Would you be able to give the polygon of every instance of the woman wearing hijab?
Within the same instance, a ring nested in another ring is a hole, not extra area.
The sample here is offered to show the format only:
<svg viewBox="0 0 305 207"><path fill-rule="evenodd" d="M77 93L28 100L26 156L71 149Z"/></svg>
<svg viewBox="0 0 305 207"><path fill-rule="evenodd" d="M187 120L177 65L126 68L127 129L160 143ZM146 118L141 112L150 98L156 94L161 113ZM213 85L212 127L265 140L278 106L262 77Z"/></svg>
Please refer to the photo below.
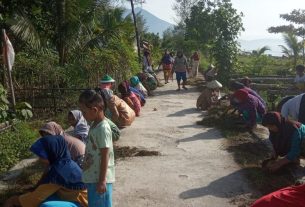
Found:
<svg viewBox="0 0 305 207"><path fill-rule="evenodd" d="M114 95L112 90L107 89L103 89L102 92L105 99L107 108L106 111L106 116L110 119L120 128L127 127L125 126L130 126L135 119L135 112L128 106L126 102L119 98L118 96Z"/></svg>
<svg viewBox="0 0 305 207"><path fill-rule="evenodd" d="M144 87L140 81L141 80L137 77L139 76L134 76L130 78L130 84L132 87L132 88L136 89L140 92L142 96L146 97L148 96L148 92L146 88Z"/></svg>
<svg viewBox="0 0 305 207"><path fill-rule="evenodd" d="M40 135L43 136L51 135L56 136L62 136L66 142L68 147L68 149L71 155L73 161L74 160L80 166L82 166L83 158L84 160L85 150L85 144L77 138L71 136L65 133L61 126L55 122L47 122L39 131Z"/></svg>
<svg viewBox="0 0 305 207"><path fill-rule="evenodd" d="M82 171L78 165L72 160L66 143L62 136L44 136L36 141L29 149L41 159L39 160L48 165L48 170L38 186L34 191L18 196L11 197L4 205L4 207L14 207L18 206L25 207L69 207L88 206L86 188L82 180Z"/></svg>
<svg viewBox="0 0 305 207"><path fill-rule="evenodd" d="M68 121L71 126L73 126L74 129L71 135L77 138L78 138L85 143L86 143L89 130L89 126L88 126L87 122L83 116L81 111L79 110L73 110L68 113Z"/></svg>
<svg viewBox="0 0 305 207"><path fill-rule="evenodd" d="M124 81L118 86L118 90L121 94L122 99L133 109L136 115L136 116L140 116L141 104L139 98L130 90L128 81Z"/></svg>
<svg viewBox="0 0 305 207"><path fill-rule="evenodd" d="M255 127L257 123L261 121L262 117L265 113L265 107L258 98L248 93L248 91L244 89L241 89L236 91L233 95L232 103L231 104L236 108L237 108L239 112L243 115L243 118L247 127L251 129Z"/></svg>
<svg viewBox="0 0 305 207"><path fill-rule="evenodd" d="M232 81L230 85L230 89L235 92L236 91L240 89L244 89L247 90L248 93L258 98L264 106L267 106L266 103L257 92L250 88L245 86L244 84L237 81Z"/></svg>
<svg viewBox="0 0 305 207"><path fill-rule="evenodd" d="M203 110L207 110L209 108L214 105L216 105L219 103L220 93L220 89L222 86L223 85L219 82L215 80L208 83L206 88L204 89L198 98L197 101L196 105L197 109Z"/></svg>
<svg viewBox="0 0 305 207"><path fill-rule="evenodd" d="M269 112L264 116L262 121L262 125L268 128L270 133L269 138L272 144L274 152L273 159L277 159L279 156L284 157L276 161L276 162L269 166L270 171L274 172L278 170L285 165L292 162L298 162L300 155L305 156L305 125L298 122L286 119L282 117L280 113L276 112Z"/></svg>

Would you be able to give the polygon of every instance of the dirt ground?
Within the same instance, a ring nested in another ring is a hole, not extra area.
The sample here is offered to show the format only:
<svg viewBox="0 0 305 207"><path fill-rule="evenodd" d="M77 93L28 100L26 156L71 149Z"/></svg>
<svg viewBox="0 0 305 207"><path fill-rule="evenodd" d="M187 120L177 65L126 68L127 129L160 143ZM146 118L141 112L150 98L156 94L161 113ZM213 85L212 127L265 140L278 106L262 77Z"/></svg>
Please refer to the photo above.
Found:
<svg viewBox="0 0 305 207"><path fill-rule="evenodd" d="M196 110L195 105L199 93L196 86L189 86L189 90L176 91L176 82L171 82L163 87L157 89L154 96L148 100L141 113L141 117L137 118L133 125L123 130L121 139L115 144L120 147L129 146L159 152L160 156L141 156L119 159L116 164L116 179L113 196L114 206L119 207L219 207L239 206L238 202L246 199L255 191L250 188L242 170L234 161L233 155L226 150L224 139L219 131L213 128L206 128L195 123L203 119L204 113Z"/></svg>

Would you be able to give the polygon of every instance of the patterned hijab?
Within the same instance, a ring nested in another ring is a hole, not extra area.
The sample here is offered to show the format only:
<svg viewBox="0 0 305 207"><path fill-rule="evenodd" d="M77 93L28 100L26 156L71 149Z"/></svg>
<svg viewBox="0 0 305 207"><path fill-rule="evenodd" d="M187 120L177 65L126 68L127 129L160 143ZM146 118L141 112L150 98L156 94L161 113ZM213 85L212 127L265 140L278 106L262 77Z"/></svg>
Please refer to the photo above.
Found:
<svg viewBox="0 0 305 207"><path fill-rule="evenodd" d="M262 125L265 126L270 125L274 125L278 128L278 132L275 132L269 131L270 133L269 138L277 155L282 156L286 156L289 151L291 146L291 142L293 135L297 129L301 128L301 123L283 118L280 113L276 112L270 112L266 114L265 114L262 121Z"/></svg>

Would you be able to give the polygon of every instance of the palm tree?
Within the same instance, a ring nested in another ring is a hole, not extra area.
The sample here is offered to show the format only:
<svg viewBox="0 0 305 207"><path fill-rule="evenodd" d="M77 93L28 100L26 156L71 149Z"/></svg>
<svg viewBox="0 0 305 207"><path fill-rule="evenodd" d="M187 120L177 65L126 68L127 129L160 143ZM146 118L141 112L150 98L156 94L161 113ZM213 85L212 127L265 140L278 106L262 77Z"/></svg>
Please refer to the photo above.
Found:
<svg viewBox="0 0 305 207"><path fill-rule="evenodd" d="M261 48L256 49L258 50L253 50L252 53L254 55L257 57L259 57L265 53L266 51L270 50L270 47L269 46L265 46Z"/></svg>
<svg viewBox="0 0 305 207"><path fill-rule="evenodd" d="M278 46L282 48L282 53L283 53L290 59L292 59L292 63L294 68L296 67L298 58L299 58L299 54L301 51L303 47L300 42L298 42L297 36L292 33L287 33L282 35L287 46L281 45Z"/></svg>

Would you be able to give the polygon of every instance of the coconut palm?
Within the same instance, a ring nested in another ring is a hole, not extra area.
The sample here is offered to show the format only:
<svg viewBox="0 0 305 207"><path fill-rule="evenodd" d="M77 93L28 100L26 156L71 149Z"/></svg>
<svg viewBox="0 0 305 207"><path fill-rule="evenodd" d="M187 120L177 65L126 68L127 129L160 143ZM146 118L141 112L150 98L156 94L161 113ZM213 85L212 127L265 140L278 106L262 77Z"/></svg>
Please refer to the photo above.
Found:
<svg viewBox="0 0 305 207"><path fill-rule="evenodd" d="M285 33L287 34L283 34L283 38L287 46L281 45L278 46L281 47L282 51L282 53L288 57L290 59L292 59L292 62L294 69L296 65L299 57L299 55L303 47L301 43L299 42L298 41L297 36L292 33Z"/></svg>

